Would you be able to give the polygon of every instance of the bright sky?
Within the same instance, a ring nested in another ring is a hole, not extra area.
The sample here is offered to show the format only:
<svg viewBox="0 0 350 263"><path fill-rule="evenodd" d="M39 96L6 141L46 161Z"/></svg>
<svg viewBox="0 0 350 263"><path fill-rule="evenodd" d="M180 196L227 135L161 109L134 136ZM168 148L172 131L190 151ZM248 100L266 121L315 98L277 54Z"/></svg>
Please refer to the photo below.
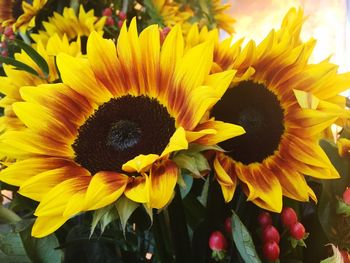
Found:
<svg viewBox="0 0 350 263"><path fill-rule="evenodd" d="M347 19L347 13L346 0L253 0L228 0L232 5L232 9L230 13L237 21L235 25L236 33L235 40L245 36L247 40L253 39L259 42L266 36L271 29L279 26L285 14L291 6L302 6L306 15L308 17L303 27L302 37L305 41L311 37L317 38L317 43L312 60L315 62L319 61L333 54L331 61L339 65L341 71L345 71L350 70L350 28Z"/></svg>

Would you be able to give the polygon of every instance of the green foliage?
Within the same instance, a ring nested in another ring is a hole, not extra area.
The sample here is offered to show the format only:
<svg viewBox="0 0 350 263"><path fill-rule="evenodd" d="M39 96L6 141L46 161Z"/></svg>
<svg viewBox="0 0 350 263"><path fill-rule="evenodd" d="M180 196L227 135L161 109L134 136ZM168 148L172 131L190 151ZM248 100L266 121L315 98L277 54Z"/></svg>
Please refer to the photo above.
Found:
<svg viewBox="0 0 350 263"><path fill-rule="evenodd" d="M38 239L31 236L31 228L26 228L24 231L20 232L20 236L28 256L32 262L49 263L58 263L62 262L63 254L62 250L58 249L59 243L55 235L52 234L43 238Z"/></svg>
<svg viewBox="0 0 350 263"><path fill-rule="evenodd" d="M322 191L318 206L318 216L324 232L327 236L330 242L338 245L342 247L350 248L350 237L348 234L350 231L350 218L336 212L338 207L339 210L337 196L341 196L346 187L350 185L350 162L348 158L344 158L339 156L337 148L335 144L324 139L320 144L339 173L341 177L340 179L330 180L322 180Z"/></svg>
<svg viewBox="0 0 350 263"><path fill-rule="evenodd" d="M249 232L234 211L231 212L233 213L231 218L232 222L232 234L234 242L241 256L245 262L256 263L260 263L261 261L259 257L256 252L254 244Z"/></svg>

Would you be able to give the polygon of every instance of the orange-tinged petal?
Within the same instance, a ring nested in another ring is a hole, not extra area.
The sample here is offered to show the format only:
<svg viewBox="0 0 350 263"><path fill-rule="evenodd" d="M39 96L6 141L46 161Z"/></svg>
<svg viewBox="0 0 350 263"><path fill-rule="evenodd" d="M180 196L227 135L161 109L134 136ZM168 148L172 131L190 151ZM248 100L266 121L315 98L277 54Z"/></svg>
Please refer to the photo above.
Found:
<svg viewBox="0 0 350 263"><path fill-rule="evenodd" d="M253 201L261 203L265 203L265 207L270 207L268 209L279 213L282 209L282 189L279 181L275 175L267 168L263 165L259 164L250 164L245 173L239 173L236 168L237 175L241 181L247 185L249 190L254 188L254 195L248 194L249 199Z"/></svg>
<svg viewBox="0 0 350 263"><path fill-rule="evenodd" d="M47 170L32 177L25 181L20 187L18 192L22 195L30 198L34 200L39 201L54 187L60 183L66 180L80 176L90 176L90 173L86 169L76 165L73 162L69 163L67 161L67 165L59 168Z"/></svg>
<svg viewBox="0 0 350 263"><path fill-rule="evenodd" d="M88 188L85 199L85 208L88 210L95 210L108 205L117 200L123 193L129 180L128 176L120 173L114 172L103 171L95 174L92 179Z"/></svg>
<svg viewBox="0 0 350 263"><path fill-rule="evenodd" d="M104 87L98 84L96 80L95 75L88 62L87 59L75 58L61 52L57 57L57 63L63 82L80 94L87 97L89 101L101 104L107 101L113 97L109 91Z"/></svg>
<svg viewBox="0 0 350 263"><path fill-rule="evenodd" d="M124 84L120 75L120 67L119 63L117 59L117 54L115 45L113 41L109 39L103 39L97 32L92 32L88 40L87 45L87 53L89 62L94 73L96 77L112 94L117 95L123 94L125 90Z"/></svg>
<svg viewBox="0 0 350 263"><path fill-rule="evenodd" d="M145 155L141 154L130 160L124 164L123 165L122 167L123 171L131 173L136 172L141 173L149 170L151 165L158 159L159 159L159 155L155 154L151 154Z"/></svg>
<svg viewBox="0 0 350 263"><path fill-rule="evenodd" d="M66 209L71 197L77 194L82 193L82 194L86 193L87 189L92 178L91 176L77 176L79 177L72 178L60 183L53 188L44 196L36 210L34 214L39 217L45 216L51 216L58 215L63 216L63 214ZM80 211L83 211L84 207L84 200L83 198L79 204L80 206Z"/></svg>
<svg viewBox="0 0 350 263"><path fill-rule="evenodd" d="M66 166L70 161L65 159L50 157L52 158L31 158L24 160L15 162L6 168L0 171L0 180L4 182L12 185L19 186L23 184L27 180L38 174L39 174L48 170L55 169Z"/></svg>
<svg viewBox="0 0 350 263"><path fill-rule="evenodd" d="M228 202L232 200L237 184L237 176L235 172L234 162L228 157L221 153L217 153L215 158L214 161L214 169L217 180L220 185L224 198L225 202Z"/></svg>
<svg viewBox="0 0 350 263"><path fill-rule="evenodd" d="M150 174L150 183L151 187L150 194L150 207L159 209L163 208L167 204L168 204L171 199L173 195L179 172L179 170L176 164L170 160L163 160L153 165Z"/></svg>
<svg viewBox="0 0 350 263"><path fill-rule="evenodd" d="M141 176L135 177L130 181L125 190L125 196L131 200L136 202L139 203L149 203L150 197L150 190L149 179L147 175L143 175Z"/></svg>

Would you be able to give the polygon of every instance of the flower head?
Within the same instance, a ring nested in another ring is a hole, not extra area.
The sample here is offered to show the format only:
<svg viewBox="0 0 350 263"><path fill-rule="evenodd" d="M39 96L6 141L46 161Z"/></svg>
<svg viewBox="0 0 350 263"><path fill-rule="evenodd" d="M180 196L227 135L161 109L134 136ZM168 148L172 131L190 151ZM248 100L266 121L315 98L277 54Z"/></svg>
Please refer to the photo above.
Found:
<svg viewBox="0 0 350 263"><path fill-rule="evenodd" d="M44 236L54 231L71 217L80 212L102 208L114 202L123 194L133 201L145 204L150 207L160 209L170 202L179 175L179 168L172 159L173 152L187 149L189 143L195 141L203 145L212 145L245 132L240 126L203 118L207 112L220 98L227 88L233 77L235 71L227 71L216 74L209 74L212 63L213 44L207 41L184 52L184 43L180 27L175 25L161 46L158 26L154 25L147 28L138 36L135 18L127 31L124 23L116 47L113 41L104 39L95 32L90 35L87 44L87 58L76 58L62 53L57 56L57 64L63 83L49 84L21 88L20 93L24 101L12 104L14 112L27 128L20 131L8 131L0 137L1 151L18 161L0 172L0 180L20 187L19 193L40 202L35 214L37 219L32 232L34 236Z"/></svg>
<svg viewBox="0 0 350 263"><path fill-rule="evenodd" d="M214 163L217 179L220 184L226 201L231 201L238 181L249 200L265 209L280 212L282 208L282 195L301 201L308 201L310 197L315 200L315 195L306 182L304 175L325 179L339 178L338 173L318 143L321 132L342 117L346 117L348 113L344 108L346 99L337 94L347 89L350 78L350 73L337 74L337 66L325 60L317 64L309 64L308 61L316 40L311 40L305 43L301 43L299 38L300 26L300 13L293 8L288 14L283 24L284 28L276 32L272 31L257 47L252 40L232 61L232 67L238 71L232 86L224 95L222 100L214 106L211 116L218 120L239 124L246 130L246 134L220 144L228 154L217 153Z"/></svg>
<svg viewBox="0 0 350 263"><path fill-rule="evenodd" d="M26 31L27 29L35 26L35 18L37 14L43 7L46 4L47 0L22 1L14 0L4 0L0 2L0 23L3 26L13 26L14 30Z"/></svg>

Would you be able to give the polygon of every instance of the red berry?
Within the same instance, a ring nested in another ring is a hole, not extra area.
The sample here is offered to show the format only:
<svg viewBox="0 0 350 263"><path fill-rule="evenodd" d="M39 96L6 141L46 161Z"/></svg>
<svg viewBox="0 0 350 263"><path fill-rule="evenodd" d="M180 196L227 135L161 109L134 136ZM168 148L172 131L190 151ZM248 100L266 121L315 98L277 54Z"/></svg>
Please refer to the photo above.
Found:
<svg viewBox="0 0 350 263"><path fill-rule="evenodd" d="M8 37L12 36L13 34L14 36L14 32L11 26L7 26L9 27L6 27L3 34Z"/></svg>
<svg viewBox="0 0 350 263"><path fill-rule="evenodd" d="M264 228L267 226L272 224L272 221L271 216L269 212L261 212L258 217L258 221L261 227Z"/></svg>
<svg viewBox="0 0 350 263"><path fill-rule="evenodd" d="M1 52L1 56L4 57L8 57L8 51L6 50L2 50Z"/></svg>
<svg viewBox="0 0 350 263"><path fill-rule="evenodd" d="M287 207L285 208L283 208L281 215L281 220L283 225L287 227L290 227L295 224L298 220L296 213L293 208Z"/></svg>
<svg viewBox="0 0 350 263"><path fill-rule="evenodd" d="M108 26L113 26L115 23L114 19L111 17L107 17L105 24Z"/></svg>
<svg viewBox="0 0 350 263"><path fill-rule="evenodd" d="M275 241L277 243L279 243L280 239L280 236L278 231L274 226L270 225L268 226L266 226L263 230L263 240L264 242Z"/></svg>
<svg viewBox="0 0 350 263"><path fill-rule="evenodd" d="M121 28L122 28L122 27L124 23L124 21L120 20L118 22L118 27Z"/></svg>
<svg viewBox="0 0 350 263"><path fill-rule="evenodd" d="M271 261L277 260L279 258L280 250L279 245L274 241L270 241L266 243L265 243L263 247L263 253L266 259L270 260Z"/></svg>
<svg viewBox="0 0 350 263"><path fill-rule="evenodd" d="M225 220L224 225L226 232L231 235L232 231L232 222L230 217L227 217Z"/></svg>
<svg viewBox="0 0 350 263"><path fill-rule="evenodd" d="M125 12L121 11L118 13L119 20L120 19L121 20L125 20L127 16Z"/></svg>
<svg viewBox="0 0 350 263"><path fill-rule="evenodd" d="M105 16L109 17L112 16L113 12L111 8L106 8L102 11L102 15Z"/></svg>
<svg viewBox="0 0 350 263"><path fill-rule="evenodd" d="M7 43L5 41L1 41L3 42L0 42L0 48L6 48L7 47Z"/></svg>
<svg viewBox="0 0 350 263"><path fill-rule="evenodd" d="M344 202L348 205L350 205L350 188L346 188L346 189L343 194L343 198Z"/></svg>
<svg viewBox="0 0 350 263"><path fill-rule="evenodd" d="M296 222L295 224L290 227L290 232L291 236L297 240L300 240L304 238L305 234L305 229L303 225L299 222Z"/></svg>
<svg viewBox="0 0 350 263"><path fill-rule="evenodd" d="M209 238L209 247L214 251L219 251L226 250L227 246L227 241L223 234L219 231L215 231L213 232L212 232Z"/></svg>

